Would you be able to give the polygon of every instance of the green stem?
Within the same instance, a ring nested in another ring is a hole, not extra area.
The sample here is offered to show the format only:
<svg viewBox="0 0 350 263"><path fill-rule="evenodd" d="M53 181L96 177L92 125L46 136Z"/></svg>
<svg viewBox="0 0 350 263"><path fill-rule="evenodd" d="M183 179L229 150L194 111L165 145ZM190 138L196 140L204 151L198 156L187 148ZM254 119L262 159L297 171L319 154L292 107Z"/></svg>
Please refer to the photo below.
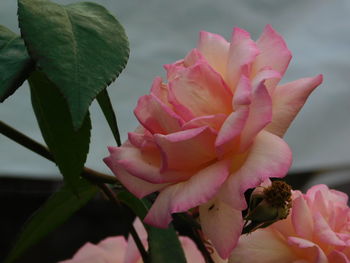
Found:
<svg viewBox="0 0 350 263"><path fill-rule="evenodd" d="M54 158L50 151L43 145L39 143L8 125L1 121L0 122L0 133L32 151L53 162L54 162ZM114 184L118 182L116 178L96 171L89 168L83 168L82 176L96 184L105 194L111 201L119 207L121 207L120 203L116 198L114 194L108 186L103 183L107 183ZM135 229L131 223L130 232L140 252L144 262L147 262L148 255Z"/></svg>
<svg viewBox="0 0 350 263"><path fill-rule="evenodd" d="M142 257L143 261L143 262L147 263L148 261L148 255L133 225L134 224L130 224L129 229L129 231L134 240L137 247ZM98 185L103 192L108 198L111 201L120 209L121 208L121 204L120 203L113 192L107 185L103 184L98 184Z"/></svg>
<svg viewBox="0 0 350 263"><path fill-rule="evenodd" d="M43 145L39 143L22 133L1 121L0 122L0 133L21 145L28 149L53 162L55 162L53 156L49 150ZM113 176L101 173L89 168L84 167L81 176L95 182L104 183L114 184L119 183L117 179Z"/></svg>

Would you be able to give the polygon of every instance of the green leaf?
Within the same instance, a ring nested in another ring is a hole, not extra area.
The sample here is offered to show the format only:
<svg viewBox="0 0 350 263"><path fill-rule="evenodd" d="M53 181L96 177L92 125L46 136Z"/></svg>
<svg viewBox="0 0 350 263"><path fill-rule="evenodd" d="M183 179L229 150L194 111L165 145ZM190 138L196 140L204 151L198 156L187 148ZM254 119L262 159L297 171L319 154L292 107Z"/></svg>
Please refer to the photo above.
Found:
<svg viewBox="0 0 350 263"><path fill-rule="evenodd" d="M79 178L85 162L89 148L91 124L89 116L87 115L81 128L76 131L73 126L67 104L63 97L53 83L48 80L43 72L34 72L29 79L32 103L35 114L42 134L45 141L54 157L56 163L65 180L66 184L74 189L80 180Z"/></svg>
<svg viewBox="0 0 350 263"><path fill-rule="evenodd" d="M117 119L114 111L113 108L107 89L105 89L97 96L97 100L102 110L111 130L114 137L118 146L122 145L121 144L120 136L118 127L117 123Z"/></svg>
<svg viewBox="0 0 350 263"><path fill-rule="evenodd" d="M176 232L171 225L168 229L162 229L151 227L148 228L148 232L149 252L150 262L153 263L165 263L163 262L172 263L186 263L186 259L181 245Z"/></svg>
<svg viewBox="0 0 350 263"><path fill-rule="evenodd" d="M79 198L71 191L70 187L64 186L57 192L51 196L41 208L39 208L27 222L24 226L22 231L13 248L5 262L8 263L12 262L25 252L29 248L38 242L56 228L63 223L75 212L89 201L97 192L97 188L84 179L80 179L77 189L79 192Z"/></svg>
<svg viewBox="0 0 350 263"><path fill-rule="evenodd" d="M140 199L136 197L128 191L124 190L117 193L117 198L125 204L129 206L129 207L134 213L136 215L142 220L143 220L147 213L150 206L150 203L145 199Z"/></svg>
<svg viewBox="0 0 350 263"><path fill-rule="evenodd" d="M170 263L186 263L186 261L184 253L176 232L171 224L168 229L161 229L157 228L147 225L145 225L148 235L149 251L150 263L161 263L165 262ZM120 200L126 204L132 209L135 214L143 220L146 215L151 204L145 199L139 199L127 191L120 191L117 196L119 200Z"/></svg>
<svg viewBox="0 0 350 263"><path fill-rule="evenodd" d="M59 88L68 102L73 122L75 128L79 128L82 124L89 107L94 98L116 78L126 65L129 54L128 40L122 25L103 7L94 3L83 2L67 5L61 5L45 0L18 0L18 12L20 29L26 45L32 58L36 60L49 79Z"/></svg>
<svg viewBox="0 0 350 263"><path fill-rule="evenodd" d="M16 34L11 31L5 27L0 25L0 102L2 102L16 91L18 87L20 87L27 78L32 70L34 70L34 63L28 55L26 48L22 39Z"/></svg>

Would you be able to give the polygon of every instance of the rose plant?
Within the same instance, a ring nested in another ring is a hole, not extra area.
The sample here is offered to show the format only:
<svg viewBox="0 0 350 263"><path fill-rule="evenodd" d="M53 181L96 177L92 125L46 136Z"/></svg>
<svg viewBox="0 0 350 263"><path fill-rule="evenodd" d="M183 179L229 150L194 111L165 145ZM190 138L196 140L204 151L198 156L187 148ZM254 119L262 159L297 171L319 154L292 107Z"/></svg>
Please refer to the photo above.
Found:
<svg viewBox="0 0 350 263"><path fill-rule="evenodd" d="M298 191L293 191L292 199L292 209L290 214L287 219L278 222L264 229L259 229L248 235L242 235L236 248L235 248L229 261L231 263L248 263L252 262L265 263L275 263L279 262L292 263L296 262L325 263L345 263L350 262L350 209L347 204L348 200L348 196L342 192L330 189L325 185L318 185L311 187L305 195Z"/></svg>
<svg viewBox="0 0 350 263"><path fill-rule="evenodd" d="M256 42L251 39L249 33L237 27L233 31L231 42L216 34L201 32L197 47L189 52L185 58L165 66L167 73L166 82L160 77L155 78L149 94L140 98L134 112L140 124L136 131L128 133L128 140L120 147L109 147L110 155L104 161L126 188L138 197L142 198L154 192L160 192L146 217L144 222L157 227L166 228L172 219L171 214L199 207L199 217L203 232L213 245L222 258L228 258L241 235L243 224L242 211L248 207L244 195L247 189L256 187L267 178L285 176L291 164L292 158L291 150L282 137L310 94L322 81L322 75L301 79L278 86L292 56L283 39L269 24Z"/></svg>

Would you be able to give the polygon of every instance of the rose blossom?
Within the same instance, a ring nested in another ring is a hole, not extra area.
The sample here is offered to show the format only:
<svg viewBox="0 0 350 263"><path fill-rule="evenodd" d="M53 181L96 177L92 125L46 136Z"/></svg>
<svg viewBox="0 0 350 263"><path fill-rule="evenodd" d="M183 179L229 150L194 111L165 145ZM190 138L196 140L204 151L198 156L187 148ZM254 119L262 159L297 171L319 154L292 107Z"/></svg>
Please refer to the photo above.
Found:
<svg viewBox="0 0 350 263"><path fill-rule="evenodd" d="M243 193L249 188L254 188L267 178L285 176L291 164L291 152L288 146L281 138L309 95L322 81L322 76L301 79L279 86L279 81L285 72L291 58L291 54L281 36L269 24L256 42L250 39L249 33L239 28L234 28L231 44L219 35L201 31L197 48L190 51L184 59L165 66L167 73L167 82L163 82L160 77L155 78L149 95L145 95L140 98L134 112L141 125L135 131L128 134L128 140L120 147L109 147L110 156L103 160L127 189L140 198L159 190L159 194L145 219L146 223L155 226L165 228L171 220L171 214L184 211L199 206L201 224L204 234L209 238L221 257L227 258L236 244L242 230L243 222L241 213L247 206Z"/></svg>
<svg viewBox="0 0 350 263"><path fill-rule="evenodd" d="M309 189L304 195L299 191L293 191L293 197L291 213L287 219L278 222L267 228L259 229L252 233L247 235L242 235L236 248L235 248L229 261L231 263L248 263L252 262L265 263L277 263L281 262L288 263L301 263L305 262L316 263L345 263L350 262L350 209L347 204L348 198L346 194L335 190L331 190L325 185L316 185Z"/></svg>
<svg viewBox="0 0 350 263"><path fill-rule="evenodd" d="M129 237L127 242L123 236L117 236L115 237L109 237L103 240L97 245L87 243L77 251L73 258L69 260L62 261L59 263L91 263L89 262L98 263L142 263L143 261L135 243L131 237ZM189 263L204 263L204 259L194 243L190 238L180 236L179 238L185 254L186 260ZM147 239L147 233L139 220L135 220L134 226L145 248L148 246Z"/></svg>

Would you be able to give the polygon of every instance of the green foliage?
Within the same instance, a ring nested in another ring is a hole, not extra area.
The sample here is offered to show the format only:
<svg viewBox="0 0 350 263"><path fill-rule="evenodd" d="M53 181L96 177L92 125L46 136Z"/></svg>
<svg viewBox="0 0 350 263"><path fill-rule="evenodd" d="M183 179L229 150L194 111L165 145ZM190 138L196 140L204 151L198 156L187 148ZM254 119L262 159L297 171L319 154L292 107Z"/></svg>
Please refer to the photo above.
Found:
<svg viewBox="0 0 350 263"><path fill-rule="evenodd" d="M121 144L120 136L118 127L117 123L117 119L114 111L113 108L107 89L105 89L97 96L97 100L102 110L111 130L118 146L122 145Z"/></svg>
<svg viewBox="0 0 350 263"><path fill-rule="evenodd" d="M168 229L162 229L151 227L147 229L148 233L149 251L150 262L153 263L165 263L163 262L172 263L186 263L186 259L182 248L175 230L171 225Z"/></svg>
<svg viewBox="0 0 350 263"><path fill-rule="evenodd" d="M29 75L29 73L33 70L34 66L34 62L29 58L26 48L23 41L19 36L8 29L0 25L0 102L2 102L8 97L14 93L18 87L22 85L22 84Z"/></svg>
<svg viewBox="0 0 350 263"><path fill-rule="evenodd" d="M42 134L46 143L54 157L55 161L59 168L64 178L67 185L75 189L80 181L79 177L82 171L87 155L89 148L91 124L89 116L87 115L82 126L79 130L75 130L72 124L71 118L66 101L52 82L50 82L42 72L34 72L29 79L31 94L33 108Z"/></svg>
<svg viewBox="0 0 350 263"><path fill-rule="evenodd" d="M157 228L147 225L145 225L148 234L149 254L149 263L186 263L185 256L176 232L171 224L168 229L161 229ZM126 191L122 191L118 193L118 199L120 200L129 206L137 216L143 219L146 215L151 204L145 199L139 199L134 196L130 193Z"/></svg>
<svg viewBox="0 0 350 263"><path fill-rule="evenodd" d="M19 26L30 55L38 64L40 68L62 93L67 101L75 130L81 126L92 100L116 78L126 65L129 54L127 37L122 26L105 8L97 4L85 2L66 5L61 5L45 0L18 0L18 6Z"/></svg>
<svg viewBox="0 0 350 263"><path fill-rule="evenodd" d="M77 191L79 191L79 198L71 191L70 187L64 186L57 192L50 197L47 201L28 221L25 225L14 247L5 261L7 263L12 262L24 253L29 248L38 242L57 227L63 223L75 212L89 201L97 192L97 188L82 178L77 186Z"/></svg>

